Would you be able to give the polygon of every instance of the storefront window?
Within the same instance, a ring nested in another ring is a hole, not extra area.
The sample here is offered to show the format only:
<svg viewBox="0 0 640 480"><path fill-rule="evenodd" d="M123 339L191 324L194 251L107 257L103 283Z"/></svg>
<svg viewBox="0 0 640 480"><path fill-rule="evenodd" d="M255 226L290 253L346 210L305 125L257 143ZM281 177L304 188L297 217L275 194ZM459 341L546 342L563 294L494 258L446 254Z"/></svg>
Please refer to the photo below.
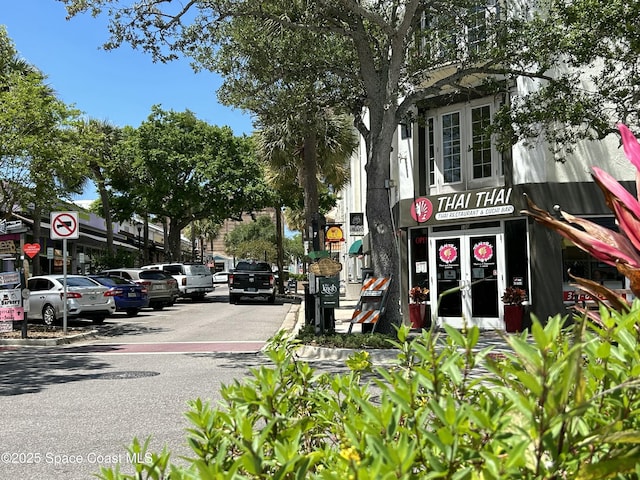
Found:
<svg viewBox="0 0 640 480"><path fill-rule="evenodd" d="M579 248L565 238L562 242L563 272L563 281L566 287L572 281L568 274L578 277L589 279L597 282L613 289L625 289L625 277L619 273L615 267L601 262Z"/></svg>
<svg viewBox="0 0 640 480"><path fill-rule="evenodd" d="M410 230L411 279L411 286L429 287L428 268L428 229L424 228Z"/></svg>
<svg viewBox="0 0 640 480"><path fill-rule="evenodd" d="M515 220L505 222L505 234L506 286L513 286L525 289L530 296L528 281L528 252L526 222L525 220Z"/></svg>

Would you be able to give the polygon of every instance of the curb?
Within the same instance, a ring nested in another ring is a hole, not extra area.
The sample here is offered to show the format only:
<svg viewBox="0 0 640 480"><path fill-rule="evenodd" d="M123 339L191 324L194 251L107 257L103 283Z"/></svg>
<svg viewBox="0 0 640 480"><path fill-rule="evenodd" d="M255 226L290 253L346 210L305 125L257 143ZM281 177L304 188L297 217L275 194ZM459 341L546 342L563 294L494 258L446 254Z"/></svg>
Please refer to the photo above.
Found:
<svg viewBox="0 0 640 480"><path fill-rule="evenodd" d="M301 360L308 362L337 362L344 363L353 355L359 352L366 351L369 355L369 359L374 365L389 364L397 363L399 350L379 349L365 349L367 348L357 349L333 348L305 345L301 345L295 351L295 356Z"/></svg>
<svg viewBox="0 0 640 480"><path fill-rule="evenodd" d="M94 337L99 332L96 330L92 330L90 331L64 337L44 339L33 338L5 339L0 339L0 346L53 346L69 344L85 339Z"/></svg>
<svg viewBox="0 0 640 480"><path fill-rule="evenodd" d="M295 349L295 357L302 361L311 362L336 362L343 363L350 357L356 353L362 351L368 351L372 364L390 364L397 363L397 358L400 351L393 349L356 349L334 348L324 347L302 344ZM287 331L291 337L295 338L299 330L305 323L305 317L304 303L292 305L280 329Z"/></svg>

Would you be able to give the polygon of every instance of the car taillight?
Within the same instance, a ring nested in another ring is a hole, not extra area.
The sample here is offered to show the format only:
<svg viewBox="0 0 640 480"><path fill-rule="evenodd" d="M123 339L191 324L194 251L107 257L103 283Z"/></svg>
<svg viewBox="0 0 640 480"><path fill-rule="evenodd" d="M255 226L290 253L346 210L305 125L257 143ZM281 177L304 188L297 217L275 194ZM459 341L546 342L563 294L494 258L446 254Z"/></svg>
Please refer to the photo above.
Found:
<svg viewBox="0 0 640 480"><path fill-rule="evenodd" d="M141 294L144 295L148 294L148 289L144 287L141 290Z"/></svg>
<svg viewBox="0 0 640 480"><path fill-rule="evenodd" d="M181 281L182 281L182 285L185 286L187 285L187 280L185 276Z"/></svg>
<svg viewBox="0 0 640 480"><path fill-rule="evenodd" d="M112 289L114 290L109 290L104 293L104 296L118 296L123 295L123 290L119 289Z"/></svg>
<svg viewBox="0 0 640 480"><path fill-rule="evenodd" d="M68 298L66 299L75 298L82 298L82 296L80 293L74 292L67 292L66 297ZM64 292L61 292L60 295L60 299L63 300L64 298Z"/></svg>
<svg viewBox="0 0 640 480"><path fill-rule="evenodd" d="M234 276L235 275L231 274L229 275L228 276L228 283L232 284L234 280Z"/></svg>
<svg viewBox="0 0 640 480"><path fill-rule="evenodd" d="M152 284L150 281L140 281L139 283L144 287L148 289L150 289L150 288Z"/></svg>

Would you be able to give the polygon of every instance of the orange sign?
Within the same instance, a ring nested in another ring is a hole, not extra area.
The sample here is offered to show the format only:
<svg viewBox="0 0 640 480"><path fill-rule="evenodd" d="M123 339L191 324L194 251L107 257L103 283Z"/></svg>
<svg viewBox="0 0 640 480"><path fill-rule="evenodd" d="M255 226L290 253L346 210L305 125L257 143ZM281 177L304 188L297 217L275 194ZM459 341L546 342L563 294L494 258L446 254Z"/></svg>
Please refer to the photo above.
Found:
<svg viewBox="0 0 640 480"><path fill-rule="evenodd" d="M329 242L337 242L344 241L344 239L343 232L341 228L337 226L333 226L329 228L328 227L326 234L326 241Z"/></svg>

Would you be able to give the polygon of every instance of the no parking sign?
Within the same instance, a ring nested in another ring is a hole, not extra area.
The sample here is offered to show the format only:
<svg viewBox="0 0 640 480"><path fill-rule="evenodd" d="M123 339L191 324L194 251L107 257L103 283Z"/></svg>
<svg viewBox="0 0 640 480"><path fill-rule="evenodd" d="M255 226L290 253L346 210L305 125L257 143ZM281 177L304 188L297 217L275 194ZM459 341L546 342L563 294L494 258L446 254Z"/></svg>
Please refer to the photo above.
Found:
<svg viewBox="0 0 640 480"><path fill-rule="evenodd" d="M69 211L67 212L51 212L51 240L68 239L79 239L78 211Z"/></svg>

